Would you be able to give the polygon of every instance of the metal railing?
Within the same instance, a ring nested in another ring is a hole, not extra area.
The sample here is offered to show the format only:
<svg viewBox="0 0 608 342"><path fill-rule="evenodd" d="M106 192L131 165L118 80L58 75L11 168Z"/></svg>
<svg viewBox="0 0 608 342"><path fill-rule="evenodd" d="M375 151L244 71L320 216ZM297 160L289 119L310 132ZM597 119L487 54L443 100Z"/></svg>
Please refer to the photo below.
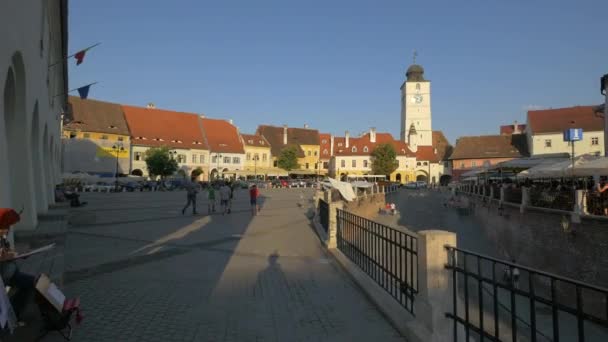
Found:
<svg viewBox="0 0 608 342"><path fill-rule="evenodd" d="M593 215L602 216L606 216L606 208L608 208L608 200L602 197L599 193L590 191L585 191L584 198L586 206L586 210L588 214Z"/></svg>
<svg viewBox="0 0 608 342"><path fill-rule="evenodd" d="M508 188L504 188L504 201L510 203L522 204L522 189L520 188L506 187Z"/></svg>
<svg viewBox="0 0 608 342"><path fill-rule="evenodd" d="M445 267L452 271L453 289L453 310L445 315L453 320L454 332L454 340L503 341L608 341L608 289L587 284L548 273L450 246L446 246L448 253L448 263Z"/></svg>
<svg viewBox="0 0 608 342"><path fill-rule="evenodd" d="M407 233L353 214L343 210L337 210L337 241L338 249L373 279L379 285L387 291L400 305L413 314L413 304L415 295L418 291L418 253L417 238Z"/></svg>
<svg viewBox="0 0 608 342"><path fill-rule="evenodd" d="M319 215L320 223L326 233L327 233L329 225L329 214L330 216L329 204L323 200L319 200Z"/></svg>
<svg viewBox="0 0 608 342"><path fill-rule="evenodd" d="M530 201L530 205L534 207L557 209L567 211L573 211L575 200L575 196L574 191L570 189L562 190L536 188L532 187L529 191Z"/></svg>
<svg viewBox="0 0 608 342"><path fill-rule="evenodd" d="M493 198L497 200L500 200L501 196L501 188L498 186L494 185L493 188Z"/></svg>

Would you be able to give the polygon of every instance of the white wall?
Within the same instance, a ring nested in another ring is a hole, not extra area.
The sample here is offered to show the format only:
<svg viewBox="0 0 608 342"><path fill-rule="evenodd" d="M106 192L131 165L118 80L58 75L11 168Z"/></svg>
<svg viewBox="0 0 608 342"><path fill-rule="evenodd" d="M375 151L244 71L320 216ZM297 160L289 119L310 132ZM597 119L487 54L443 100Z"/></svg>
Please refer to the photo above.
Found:
<svg viewBox="0 0 608 342"><path fill-rule="evenodd" d="M37 225L37 214L46 212L50 203L54 203L54 185L60 181L60 163L61 157L60 120L65 96L54 96L65 92L63 77L63 63L58 64L49 68L49 65L62 60L62 42L59 0L47 0L43 1L0 1L0 80L0 160L9 162L0 162L0 178L4 184L0 188L0 207L25 208L20 222L15 229L34 229ZM53 36L52 44L49 36Z"/></svg>
<svg viewBox="0 0 608 342"><path fill-rule="evenodd" d="M530 150L531 155L535 155L553 153L566 153L570 154L572 147L568 145L568 142L563 141L563 133L554 133L550 134L539 134L531 135L529 141L532 142ZM583 132L583 140L575 142L575 155L590 154L600 153L598 154L604 155L604 131L596 131L594 132ZM551 141L551 147L546 147L545 144L546 139ZM597 138L597 144L593 146L592 142L593 138Z"/></svg>
<svg viewBox="0 0 608 342"><path fill-rule="evenodd" d="M219 162L213 159L218 153L210 152L210 157L209 172L215 169L219 169L221 174L224 169L228 169L229 171L244 170L245 161L246 155L243 153L219 153L223 157L219 158ZM230 163L224 163L224 157L230 157ZM239 162L234 164L234 158L238 158Z"/></svg>
<svg viewBox="0 0 608 342"><path fill-rule="evenodd" d="M431 97L430 82L405 82L402 88L401 99L401 116L402 114L401 128L402 140L408 142L407 137L410 127L413 123L417 132L417 138L409 143L411 148L415 151L418 146L432 146L432 128L431 105ZM419 103L415 101L415 96L421 96L423 100ZM418 85L420 89L416 89Z"/></svg>
<svg viewBox="0 0 608 342"><path fill-rule="evenodd" d="M175 151L179 155L186 155L186 163L178 163L179 167L185 170L188 174L197 167L201 167L204 172L204 178L207 179L210 158L209 157L209 150L189 149L170 149L170 151ZM134 170L139 169L143 171L144 176L150 176L145 162L145 153L150 147L146 146L132 145L131 152L131 162L130 173ZM135 160L136 153L141 153L141 160ZM193 164L192 156L197 155L197 162ZM201 162L201 156L204 156L204 162Z"/></svg>

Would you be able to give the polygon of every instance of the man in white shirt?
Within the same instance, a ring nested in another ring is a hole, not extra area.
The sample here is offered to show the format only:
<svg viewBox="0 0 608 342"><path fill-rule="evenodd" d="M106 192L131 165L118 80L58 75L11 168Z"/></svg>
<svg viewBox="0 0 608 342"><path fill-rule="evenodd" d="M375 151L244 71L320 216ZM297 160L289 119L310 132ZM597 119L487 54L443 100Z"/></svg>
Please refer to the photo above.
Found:
<svg viewBox="0 0 608 342"><path fill-rule="evenodd" d="M222 208L223 214L224 215L228 212L229 208L229 204L231 192L231 188L225 183L220 187L219 193L220 191L220 204Z"/></svg>

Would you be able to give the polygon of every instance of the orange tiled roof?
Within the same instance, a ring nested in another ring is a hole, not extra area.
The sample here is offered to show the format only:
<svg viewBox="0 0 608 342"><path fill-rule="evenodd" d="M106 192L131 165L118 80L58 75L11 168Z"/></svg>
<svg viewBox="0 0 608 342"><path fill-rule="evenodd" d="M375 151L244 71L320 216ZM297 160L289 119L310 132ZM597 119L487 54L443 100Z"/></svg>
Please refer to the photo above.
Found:
<svg viewBox="0 0 608 342"><path fill-rule="evenodd" d="M331 134L325 133L319 133L320 151L320 155L322 160L326 160L330 159L332 154L331 147Z"/></svg>
<svg viewBox="0 0 608 342"><path fill-rule="evenodd" d="M270 148L270 145L266 139L263 135L241 134L242 139L245 146L263 147L267 147Z"/></svg>
<svg viewBox="0 0 608 342"><path fill-rule="evenodd" d="M405 156L414 157L414 153L409 149L408 145L404 142L394 139L390 133L376 133L376 142L372 143L370 140L370 133L366 133L360 137L349 137L349 147L346 148L345 137L334 137L334 154L337 156L361 156L370 155L378 145L387 143L393 146L398 156Z"/></svg>
<svg viewBox="0 0 608 342"><path fill-rule="evenodd" d="M64 128L93 132L107 133L123 135L129 135L129 130L123 112L121 105L107 102L90 99L83 100L75 96L69 96L68 103L72 120L64 125Z"/></svg>
<svg viewBox="0 0 608 342"><path fill-rule="evenodd" d="M197 149L208 149L199 124L199 119L198 115L194 114L151 108L122 105L122 108L131 133L132 144L155 147L162 146L166 146L172 148Z"/></svg>
<svg viewBox="0 0 608 342"><path fill-rule="evenodd" d="M461 137L457 140L456 145L450 159L454 160L461 159L480 159L503 158L517 158L527 156L527 141L525 135L490 135L488 136L467 136Z"/></svg>
<svg viewBox="0 0 608 342"><path fill-rule="evenodd" d="M244 149L238 131L235 126L229 123L228 121L219 119L201 118L204 133L211 152L226 153L244 153Z"/></svg>
<svg viewBox="0 0 608 342"><path fill-rule="evenodd" d="M532 134L547 133L560 133L569 128L581 128L585 131L603 131L604 127L603 118L596 115L594 110L595 106L576 106L574 107L554 109L536 110L528 111L528 126Z"/></svg>

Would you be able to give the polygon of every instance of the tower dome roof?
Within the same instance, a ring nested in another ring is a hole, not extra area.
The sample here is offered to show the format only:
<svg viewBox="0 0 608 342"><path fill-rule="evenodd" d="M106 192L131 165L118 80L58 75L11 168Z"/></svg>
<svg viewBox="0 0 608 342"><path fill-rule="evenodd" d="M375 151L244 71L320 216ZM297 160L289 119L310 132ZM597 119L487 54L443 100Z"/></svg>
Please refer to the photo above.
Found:
<svg viewBox="0 0 608 342"><path fill-rule="evenodd" d="M407 70L406 73L407 81L425 81L424 76L424 68L420 65L416 64L412 64Z"/></svg>

